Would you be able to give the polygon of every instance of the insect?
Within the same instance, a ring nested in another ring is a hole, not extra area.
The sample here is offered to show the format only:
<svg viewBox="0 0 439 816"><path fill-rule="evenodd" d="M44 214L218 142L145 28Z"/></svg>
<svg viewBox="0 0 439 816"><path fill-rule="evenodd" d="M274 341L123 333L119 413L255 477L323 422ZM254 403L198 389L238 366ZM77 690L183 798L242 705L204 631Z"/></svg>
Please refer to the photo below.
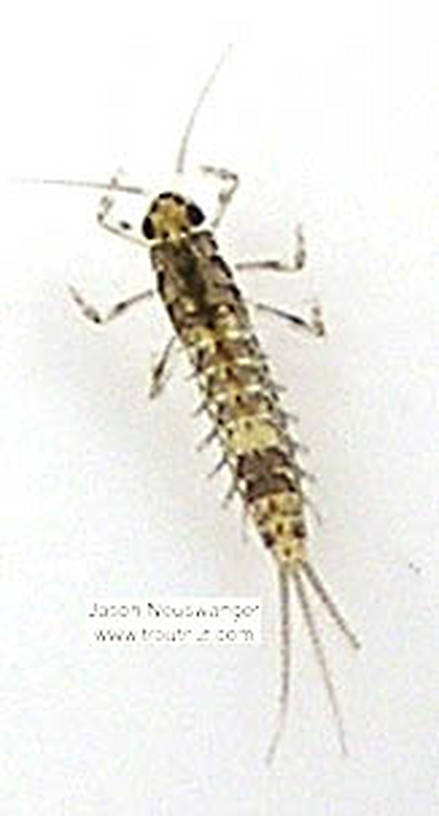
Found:
<svg viewBox="0 0 439 816"><path fill-rule="evenodd" d="M355 649L360 645L310 561L308 549L309 534L303 470L298 459L299 444L290 429L288 415L281 402L280 391L272 376L269 365L253 328L248 307L241 294L231 268L219 253L215 233L238 186L238 176L228 170L208 165L201 169L220 184L216 210L209 226L197 203L182 195L177 188L160 193L149 202L138 231L127 221L119 221L114 214L115 195L119 192L147 195L141 187L122 185L117 175L108 183L57 181L52 182L103 188L106 192L100 203L97 217L100 225L110 232L148 248L158 291L169 317L174 332L153 372L150 396L156 396L163 388L170 356L177 342L186 352L202 396L200 411L206 411L213 425L208 440L217 438L223 452L215 471L228 466L232 477L232 492L239 494L247 517L251 519L263 544L273 559L279 584L281 628L281 676L278 721L266 755L268 763L274 757L285 723L289 698L290 676L290 586L294 586L331 706L342 751L346 754L346 742L340 709L318 631L309 602L309 589L314 592L338 628ZM102 325L110 322L134 304L151 297L155 292L147 290L119 302L104 316L75 289L70 287L71 294L84 316L93 322ZM314 305L309 320L258 302L255 309L277 315L291 325L320 337L324 332L319 306ZM223 55L201 92L190 116L179 148L176 166L177 180L183 174L188 143L198 112L224 59ZM235 271L261 268L280 272L301 269L305 260L304 238L298 229L295 261L292 268L275 260L235 265Z"/></svg>

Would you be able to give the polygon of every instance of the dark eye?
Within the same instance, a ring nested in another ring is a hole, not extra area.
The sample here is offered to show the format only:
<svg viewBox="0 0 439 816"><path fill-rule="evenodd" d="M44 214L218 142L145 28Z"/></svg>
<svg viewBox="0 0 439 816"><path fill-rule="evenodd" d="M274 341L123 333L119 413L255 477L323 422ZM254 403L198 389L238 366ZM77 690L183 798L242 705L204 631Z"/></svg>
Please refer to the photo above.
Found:
<svg viewBox="0 0 439 816"><path fill-rule="evenodd" d="M148 215L144 220L142 226L142 232L144 236L148 239L153 239L155 234L154 226L151 219Z"/></svg>
<svg viewBox="0 0 439 816"><path fill-rule="evenodd" d="M200 208L196 205L191 203L187 205L186 211L189 222L194 226L197 226L202 223L204 219L204 215Z"/></svg>

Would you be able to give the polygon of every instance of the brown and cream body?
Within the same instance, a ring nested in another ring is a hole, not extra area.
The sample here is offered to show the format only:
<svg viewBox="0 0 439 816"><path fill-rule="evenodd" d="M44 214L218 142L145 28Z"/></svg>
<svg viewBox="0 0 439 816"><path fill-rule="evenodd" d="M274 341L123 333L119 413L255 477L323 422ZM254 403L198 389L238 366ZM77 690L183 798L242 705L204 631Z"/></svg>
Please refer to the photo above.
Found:
<svg viewBox="0 0 439 816"><path fill-rule="evenodd" d="M203 403L213 422L232 473L234 484L241 495L247 512L254 521L265 544L281 564L292 565L304 557L306 530L300 468L295 460L296 445L287 431L286 415L280 406L278 393L258 341L253 331L248 310L238 289L234 283L231 271L217 251L217 245L211 233L202 231L182 238L178 245L169 241L158 244L151 249L152 263L158 277L158 287L175 330L187 351L203 395Z"/></svg>
<svg viewBox="0 0 439 816"><path fill-rule="evenodd" d="M260 345L253 329L248 310L230 269L221 256L212 232L202 227L204 217L199 207L176 193L162 193L153 202L142 224L142 231L150 246L151 262L157 277L157 286L176 333L187 352L203 397L202 405L210 416L213 426L211 437L218 436L223 449L221 464L227 464L232 472L232 491L240 492L246 514L252 518L265 545L277 561L281 603L281 621L282 665L279 722L268 752L268 760L274 755L285 720L289 695L290 650L289 585L293 580L304 618L320 667L335 719L342 749L346 751L343 726L334 688L307 595L306 582L313 589L334 621L355 648L359 645L308 558L303 471L297 460L297 443L288 429L287 415L280 404L279 393Z"/></svg>

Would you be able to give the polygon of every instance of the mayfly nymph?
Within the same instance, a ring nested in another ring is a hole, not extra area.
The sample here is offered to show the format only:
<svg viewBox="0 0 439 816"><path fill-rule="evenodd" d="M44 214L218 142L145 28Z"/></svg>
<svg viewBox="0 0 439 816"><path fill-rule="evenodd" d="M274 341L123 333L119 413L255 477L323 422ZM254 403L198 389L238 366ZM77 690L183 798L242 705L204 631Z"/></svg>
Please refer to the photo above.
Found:
<svg viewBox="0 0 439 816"><path fill-rule="evenodd" d="M273 557L278 576L281 607L282 672L278 723L266 759L271 760L277 747L287 711L290 680L290 584L294 587L321 672L335 720L342 750L346 753L344 730L335 691L308 598L308 590L313 590L335 623L353 647L358 648L359 642L348 626L309 559L304 474L297 457L298 443L290 431L287 413L282 406L279 391L253 328L248 307L239 290L234 273L219 252L214 234L238 185L238 176L225 169L206 166L201 169L220 183L217 207L208 227L204 214L197 204L180 193L177 186L154 197L145 212L139 230L113 216L114 194L124 191L146 196L143 188L121 185L117 176L108 184L82 181L83 186L104 188L108 192L101 201L98 216L100 225L111 232L149 248L151 264L156 276L156 288L166 308L174 333L153 373L151 396L162 390L168 360L177 339L186 351L202 396L202 407L210 417L213 437L218 437L222 450L222 457L216 469L226 466L231 470L233 491L240 495L246 515L251 519L266 549ZM154 294L150 289L117 303L104 317L71 286L72 296L85 316L97 324L104 324L126 311L129 306ZM317 336L324 333L319 307L314 305L309 321L259 302L257 309L278 315L291 324ZM221 60L203 88L187 124L179 150L176 168L178 178L183 172L187 145L197 113L216 76ZM295 264L290 267L274 260L234 265L236 271L246 267L286 271L303 267L305 256L302 233L299 229Z"/></svg>

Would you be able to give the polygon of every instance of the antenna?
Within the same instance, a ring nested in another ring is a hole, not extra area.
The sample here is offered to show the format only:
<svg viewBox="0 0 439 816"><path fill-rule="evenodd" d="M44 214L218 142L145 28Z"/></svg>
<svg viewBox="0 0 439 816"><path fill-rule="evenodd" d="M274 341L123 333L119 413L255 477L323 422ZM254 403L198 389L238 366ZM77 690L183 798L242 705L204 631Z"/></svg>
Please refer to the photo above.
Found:
<svg viewBox="0 0 439 816"><path fill-rule="evenodd" d="M220 70L233 46L230 42L226 47L201 91L188 119L179 148L177 157L176 168L176 173L183 173L188 144L197 116L205 99L212 87Z"/></svg>
<svg viewBox="0 0 439 816"><path fill-rule="evenodd" d="M117 190L119 192L123 192L135 194L146 195L146 191L142 188L132 185L119 185L115 179L109 182L97 182L85 180L55 179L26 178L22 179L16 179L17 183L32 184L38 184L59 185L99 189L111 191Z"/></svg>
<svg viewBox="0 0 439 816"><path fill-rule="evenodd" d="M183 173L188 144L199 111L207 95L211 89L219 72L229 53L233 45L229 43L224 50L202 89L188 119L180 144L177 157L176 167L176 171L179 175ZM116 175L110 182L99 182L84 180L56 179L36 178L15 179L18 183L35 184L60 185L104 190L122 192L141 195L147 195L146 191L141 187L133 185L119 185Z"/></svg>

